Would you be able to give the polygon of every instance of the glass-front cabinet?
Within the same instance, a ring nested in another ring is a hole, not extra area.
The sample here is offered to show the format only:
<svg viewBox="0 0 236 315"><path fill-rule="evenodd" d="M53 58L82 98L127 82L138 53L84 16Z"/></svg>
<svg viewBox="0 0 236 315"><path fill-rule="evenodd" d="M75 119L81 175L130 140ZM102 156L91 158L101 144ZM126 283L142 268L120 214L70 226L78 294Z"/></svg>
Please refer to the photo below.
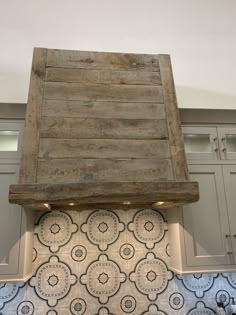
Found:
<svg viewBox="0 0 236 315"><path fill-rule="evenodd" d="M203 160L221 160L236 159L236 127L210 127L192 126L190 127L183 127L182 129L184 141L186 156L188 160L196 160L200 159Z"/></svg>
<svg viewBox="0 0 236 315"><path fill-rule="evenodd" d="M0 119L0 163L11 163L14 159L16 163L20 163L19 162L21 156L21 152L22 140L23 134L24 122L12 121L1 121Z"/></svg>
<svg viewBox="0 0 236 315"><path fill-rule="evenodd" d="M217 129L220 147L220 153L221 159L225 160L226 159L236 159L236 128L230 127L221 127L217 128Z"/></svg>

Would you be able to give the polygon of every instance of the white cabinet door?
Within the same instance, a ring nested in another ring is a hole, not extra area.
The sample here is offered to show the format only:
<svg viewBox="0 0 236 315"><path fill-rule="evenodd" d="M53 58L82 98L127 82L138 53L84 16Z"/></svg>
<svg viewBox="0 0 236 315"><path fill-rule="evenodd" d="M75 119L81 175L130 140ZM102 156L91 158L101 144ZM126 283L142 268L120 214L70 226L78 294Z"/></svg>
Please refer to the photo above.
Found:
<svg viewBox="0 0 236 315"><path fill-rule="evenodd" d="M188 205L183 207L184 233L187 266L216 266L232 264L232 255L229 253L232 252L229 227L224 189L222 170L221 165L189 165L190 178L199 183L200 198L198 202Z"/></svg>
<svg viewBox="0 0 236 315"><path fill-rule="evenodd" d="M18 272L20 243L21 231L21 222L22 210L20 206L14 205L9 204L8 199L9 189L9 185L12 184L17 183L19 165L0 165L0 275L9 274L17 274Z"/></svg>
<svg viewBox="0 0 236 315"><path fill-rule="evenodd" d="M182 131L183 135L186 156L188 160L198 159L207 160L215 160L219 159L219 153L217 133L217 129L214 127L182 127Z"/></svg>
<svg viewBox="0 0 236 315"><path fill-rule="evenodd" d="M218 127L217 130L219 138L220 148L220 156L222 160L227 160L236 159L236 128L234 127Z"/></svg>
<svg viewBox="0 0 236 315"><path fill-rule="evenodd" d="M230 232L233 250L234 263L236 264L236 165L224 165L223 168L224 181L227 204L229 220L230 224Z"/></svg>

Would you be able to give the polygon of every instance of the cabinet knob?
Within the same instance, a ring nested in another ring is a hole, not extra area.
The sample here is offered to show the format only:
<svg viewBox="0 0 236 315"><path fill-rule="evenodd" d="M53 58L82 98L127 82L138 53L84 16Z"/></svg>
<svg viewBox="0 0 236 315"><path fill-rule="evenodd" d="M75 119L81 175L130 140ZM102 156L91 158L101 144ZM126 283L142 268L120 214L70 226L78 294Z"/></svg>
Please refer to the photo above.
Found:
<svg viewBox="0 0 236 315"><path fill-rule="evenodd" d="M228 251L227 253L228 255L232 255L234 253L232 251Z"/></svg>
<svg viewBox="0 0 236 315"><path fill-rule="evenodd" d="M225 237L228 238L230 237L230 234L226 234ZM236 238L236 235L235 236Z"/></svg>
<svg viewBox="0 0 236 315"><path fill-rule="evenodd" d="M236 238L236 234L233 234L233 237Z"/></svg>

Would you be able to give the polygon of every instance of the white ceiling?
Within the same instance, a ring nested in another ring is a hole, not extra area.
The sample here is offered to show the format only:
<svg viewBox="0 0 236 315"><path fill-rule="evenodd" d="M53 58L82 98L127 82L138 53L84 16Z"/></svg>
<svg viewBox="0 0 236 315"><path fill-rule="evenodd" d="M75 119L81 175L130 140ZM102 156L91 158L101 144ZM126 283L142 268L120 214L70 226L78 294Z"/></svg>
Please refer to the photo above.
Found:
<svg viewBox="0 0 236 315"><path fill-rule="evenodd" d="M0 0L0 36L1 40L0 61L0 102L26 102L33 47L59 48L70 49L104 51L113 51L143 53L167 53L171 54L178 99L179 107L218 108L236 108L236 0L230 0L97 0L20 0Z"/></svg>

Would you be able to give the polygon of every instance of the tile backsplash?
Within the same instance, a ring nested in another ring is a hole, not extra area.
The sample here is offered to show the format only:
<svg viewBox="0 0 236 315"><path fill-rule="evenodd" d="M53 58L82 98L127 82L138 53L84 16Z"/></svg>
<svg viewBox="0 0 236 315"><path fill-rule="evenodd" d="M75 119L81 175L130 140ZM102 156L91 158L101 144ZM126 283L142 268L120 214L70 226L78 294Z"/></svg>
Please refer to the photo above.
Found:
<svg viewBox="0 0 236 315"><path fill-rule="evenodd" d="M35 229L33 257L33 276L26 284L18 283L0 283L0 315L30 315L34 314L45 315L115 315L126 314L147 315L151 314L162 315L207 315L215 314L216 301L223 301L225 305L229 306L231 297L236 297L236 273L186 275L184 276L176 275L168 269L169 259L168 231L164 211L156 211L149 209L141 209L125 211L120 210L114 211L99 210L95 211L80 211L48 212L37 214Z"/></svg>

